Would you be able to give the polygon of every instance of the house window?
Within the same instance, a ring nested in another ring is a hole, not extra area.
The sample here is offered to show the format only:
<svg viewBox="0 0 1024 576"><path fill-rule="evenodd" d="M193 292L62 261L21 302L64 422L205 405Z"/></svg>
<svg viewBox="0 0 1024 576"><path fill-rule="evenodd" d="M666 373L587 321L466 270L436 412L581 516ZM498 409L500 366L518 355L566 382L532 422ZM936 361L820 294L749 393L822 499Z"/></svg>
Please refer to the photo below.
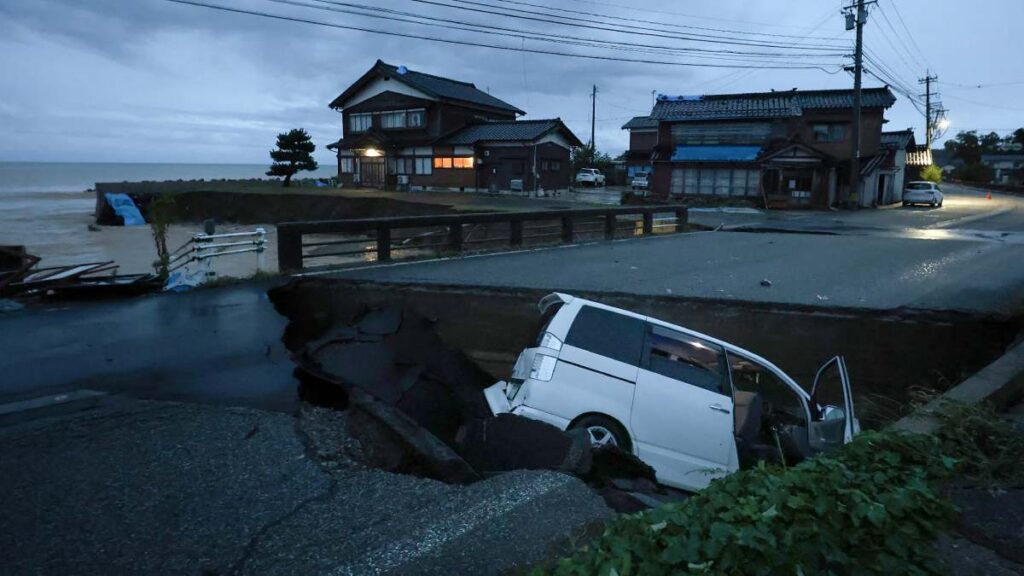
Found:
<svg viewBox="0 0 1024 576"><path fill-rule="evenodd" d="M433 168L438 169L446 169L450 168L463 169L471 169L474 165L474 157L434 157L433 162Z"/></svg>
<svg viewBox="0 0 1024 576"><path fill-rule="evenodd" d="M425 126L425 110L422 109L418 110L412 110L408 111L407 126L411 128L419 128Z"/></svg>
<svg viewBox="0 0 1024 576"><path fill-rule="evenodd" d="M428 175L432 174L432 159L428 157L419 157L415 159L415 173L422 175Z"/></svg>
<svg viewBox="0 0 1024 576"><path fill-rule="evenodd" d="M409 174L413 174L414 166L414 159L405 157L394 158L394 163L393 170L395 174L404 175Z"/></svg>
<svg viewBox="0 0 1024 576"><path fill-rule="evenodd" d="M353 114L349 116L350 125L349 126L351 132L363 132L369 129L372 125L372 114L366 113L359 114Z"/></svg>
<svg viewBox="0 0 1024 576"><path fill-rule="evenodd" d="M561 169L561 165L560 161L548 160L543 160L541 164L541 171L556 172Z"/></svg>
<svg viewBox="0 0 1024 576"><path fill-rule="evenodd" d="M354 168L355 165L354 158L348 157L340 158L340 173L352 173L355 171Z"/></svg>
<svg viewBox="0 0 1024 576"><path fill-rule="evenodd" d="M812 129L815 141L820 142L840 142L846 139L846 125L842 124L813 124Z"/></svg>
<svg viewBox="0 0 1024 576"><path fill-rule="evenodd" d="M384 129L390 129L405 128L407 116L406 111L386 112L381 114L381 127Z"/></svg>
<svg viewBox="0 0 1024 576"><path fill-rule="evenodd" d="M726 169L689 168L678 169L681 173L673 186L673 194L707 195L755 196L760 194L760 171L755 169Z"/></svg>

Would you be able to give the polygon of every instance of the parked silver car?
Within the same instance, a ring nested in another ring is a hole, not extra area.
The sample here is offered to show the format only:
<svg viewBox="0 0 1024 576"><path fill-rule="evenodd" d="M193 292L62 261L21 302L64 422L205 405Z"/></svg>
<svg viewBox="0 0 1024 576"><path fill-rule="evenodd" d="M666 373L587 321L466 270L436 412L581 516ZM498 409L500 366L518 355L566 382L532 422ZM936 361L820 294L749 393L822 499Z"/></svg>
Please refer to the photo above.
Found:
<svg viewBox="0 0 1024 576"><path fill-rule="evenodd" d="M929 181L916 181L907 183L902 198L903 206L908 206L914 204L926 204L935 207L941 207L943 203L943 195L938 185Z"/></svg>

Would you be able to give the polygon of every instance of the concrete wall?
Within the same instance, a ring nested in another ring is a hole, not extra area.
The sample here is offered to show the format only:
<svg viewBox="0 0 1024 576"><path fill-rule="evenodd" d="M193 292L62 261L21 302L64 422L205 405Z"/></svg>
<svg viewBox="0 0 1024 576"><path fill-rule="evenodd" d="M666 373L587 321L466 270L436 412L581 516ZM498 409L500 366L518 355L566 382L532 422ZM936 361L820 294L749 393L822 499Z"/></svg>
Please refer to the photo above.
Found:
<svg viewBox="0 0 1024 576"><path fill-rule="evenodd" d="M838 311L829 314L815 309L690 300L672 297L651 298L612 294L579 294L611 305L651 315L731 342L770 359L808 388L818 367L833 355L844 354L853 379L860 417L868 423L895 420L913 387L951 387L998 356L1017 333L1020 326L1014 321L949 314L932 315ZM449 345L465 350L496 378L506 378L518 352L535 341L539 324L536 302L547 292L531 290L503 290L371 284L347 281L311 280L299 285L289 299L288 317L320 315L325 322L333 313L343 317L355 306L399 301L438 321L438 330Z"/></svg>

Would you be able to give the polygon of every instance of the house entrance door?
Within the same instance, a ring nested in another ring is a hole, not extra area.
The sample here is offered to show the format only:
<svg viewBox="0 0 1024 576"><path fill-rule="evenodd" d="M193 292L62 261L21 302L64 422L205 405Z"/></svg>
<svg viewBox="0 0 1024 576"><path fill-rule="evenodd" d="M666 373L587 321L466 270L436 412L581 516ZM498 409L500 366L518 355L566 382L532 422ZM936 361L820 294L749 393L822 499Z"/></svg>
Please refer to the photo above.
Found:
<svg viewBox="0 0 1024 576"><path fill-rule="evenodd" d="M360 174L362 186L367 187L383 188L385 183L385 159L382 157L362 157L360 160Z"/></svg>

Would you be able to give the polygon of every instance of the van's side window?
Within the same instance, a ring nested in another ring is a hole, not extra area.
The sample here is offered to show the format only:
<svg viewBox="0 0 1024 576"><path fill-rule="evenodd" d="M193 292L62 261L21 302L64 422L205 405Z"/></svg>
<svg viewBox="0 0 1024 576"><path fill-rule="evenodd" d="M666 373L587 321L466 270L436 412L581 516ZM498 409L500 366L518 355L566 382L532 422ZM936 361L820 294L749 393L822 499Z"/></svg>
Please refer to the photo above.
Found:
<svg viewBox="0 0 1024 576"><path fill-rule="evenodd" d="M727 394L725 390L724 351L720 346L691 336L655 325L651 325L651 330L648 336L648 350L645 367L652 372L721 394Z"/></svg>
<svg viewBox="0 0 1024 576"><path fill-rule="evenodd" d="M597 354L635 366L639 365L643 347L645 324L643 320L614 312L590 306L583 306L575 318L566 338L566 344Z"/></svg>

